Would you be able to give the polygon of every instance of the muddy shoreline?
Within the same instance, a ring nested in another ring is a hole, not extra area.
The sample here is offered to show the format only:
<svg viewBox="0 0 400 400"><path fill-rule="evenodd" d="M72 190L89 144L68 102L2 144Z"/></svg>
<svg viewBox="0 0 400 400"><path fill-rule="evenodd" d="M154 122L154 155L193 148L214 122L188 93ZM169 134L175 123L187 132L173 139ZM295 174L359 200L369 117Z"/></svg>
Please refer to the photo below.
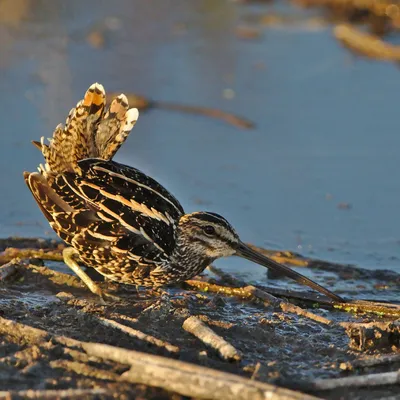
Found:
<svg viewBox="0 0 400 400"><path fill-rule="evenodd" d="M3 262L7 261L15 255L30 254L31 258L15 259L10 264L16 267L13 272L2 276L0 287L0 318L46 331L50 337L58 335L86 342L100 343L162 356L238 375L255 380L329 399L368 399L398 395L400 384L370 387L342 388L318 391L314 385L317 380L396 371L400 366L400 359L369 367L357 367L358 360L372 360L385 355L399 355L399 341L400 337L399 316L367 313L353 313L334 309L328 300L321 298L317 299L308 291L291 291L289 282L287 290L275 291L276 304L260 298L257 292L242 297L235 292L213 293L215 287L232 288L227 276L208 273L180 287L169 288L161 294L102 281L101 286L121 297L121 302L104 305L86 289L62 262L56 261L61 253L62 245L55 241L7 239L1 242ZM78 392L81 398L163 398L178 399L183 397L179 394L138 384L121 383L120 378L127 367L122 364L80 356L79 360L51 340L38 343L28 337L22 339L3 324L0 333L1 340L0 349L1 368L0 390L15 398L20 398L23 390L102 389L97 393ZM336 279L354 282L354 290L364 284L366 293L380 294L397 307L400 276L388 271L375 272L349 266L336 266ZM219 352L183 328L184 321L194 316L232 346L240 356L236 359L224 359ZM307 261L311 264L334 271L335 264ZM353 295L343 290L341 294L348 299ZM77 398L72 393L62 398ZM300 316L298 309L309 312ZM269 288L255 288L265 293ZM249 290L242 286L243 293Z"/></svg>

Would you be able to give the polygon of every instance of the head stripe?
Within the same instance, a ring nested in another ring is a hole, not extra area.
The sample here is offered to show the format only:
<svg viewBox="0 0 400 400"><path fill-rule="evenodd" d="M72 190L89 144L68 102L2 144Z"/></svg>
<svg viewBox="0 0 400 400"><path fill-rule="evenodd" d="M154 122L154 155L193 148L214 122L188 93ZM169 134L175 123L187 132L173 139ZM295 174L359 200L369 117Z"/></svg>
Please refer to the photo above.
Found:
<svg viewBox="0 0 400 400"><path fill-rule="evenodd" d="M227 220L223 217L215 213L209 212L197 212L199 213L195 213L191 214L191 217L199 220L202 221L213 223L220 225L222 225L229 230L233 229Z"/></svg>

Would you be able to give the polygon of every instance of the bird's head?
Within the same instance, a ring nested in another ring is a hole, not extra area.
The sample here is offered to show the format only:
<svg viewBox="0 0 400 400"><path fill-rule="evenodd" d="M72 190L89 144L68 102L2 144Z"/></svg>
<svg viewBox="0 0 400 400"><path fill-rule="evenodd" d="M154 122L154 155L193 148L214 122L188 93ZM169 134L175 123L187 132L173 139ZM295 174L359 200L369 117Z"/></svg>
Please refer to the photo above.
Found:
<svg viewBox="0 0 400 400"><path fill-rule="evenodd" d="M181 256L190 258L194 262L205 264L209 263L219 258L235 255L249 260L272 270L277 273L291 278L300 283L308 286L324 294L337 302L345 302L342 298L304 276L284 265L280 264L258 252L257 252L241 241L235 230L229 222L223 217L217 214L209 212L194 212L196 213L186 214L180 218L177 231L178 235L177 241L181 250Z"/></svg>
<svg viewBox="0 0 400 400"><path fill-rule="evenodd" d="M214 260L221 257L227 257L235 254L240 241L238 234L225 218L217 214L209 212L196 212L191 214L187 214L181 217L179 223L180 238L192 252L203 255L209 259Z"/></svg>

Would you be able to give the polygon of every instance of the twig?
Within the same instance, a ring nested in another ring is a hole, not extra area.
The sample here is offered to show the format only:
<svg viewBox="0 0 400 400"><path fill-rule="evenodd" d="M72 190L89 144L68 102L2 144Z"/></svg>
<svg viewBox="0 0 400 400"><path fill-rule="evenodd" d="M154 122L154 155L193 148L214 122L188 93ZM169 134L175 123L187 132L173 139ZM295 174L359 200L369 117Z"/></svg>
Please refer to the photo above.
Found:
<svg viewBox="0 0 400 400"><path fill-rule="evenodd" d="M199 115L204 115L204 116L222 120L232 125L242 129L254 129L254 123L244 118L221 110L198 106L193 106L177 104L162 102L156 101L158 102L154 102L154 106L164 109L173 110Z"/></svg>
<svg viewBox="0 0 400 400"><path fill-rule="evenodd" d="M49 363L52 368L57 368L70 371L80 375L84 375L85 376L103 380L115 381L118 380L120 375L113 372L104 370L97 368L91 366L86 363L76 361L62 360L54 360Z"/></svg>
<svg viewBox="0 0 400 400"><path fill-rule="evenodd" d="M167 342L150 335L144 333L138 330L119 323L115 321L101 317L97 317L98 322L105 326L114 328L132 337L149 343L158 347L166 349L169 353L179 353L179 347L178 347Z"/></svg>
<svg viewBox="0 0 400 400"><path fill-rule="evenodd" d="M258 285L255 287L272 297L279 297L290 298L303 301L310 302L314 304L317 303L331 306L333 302L329 299L325 300L319 293L299 291L294 290L290 289L283 289ZM209 271L221 278L223 284L240 287L241 286L249 286L247 283L239 279L212 265L208 266Z"/></svg>
<svg viewBox="0 0 400 400"><path fill-rule="evenodd" d="M52 390L32 390L10 391L0 391L0 399L7 399L7 400L16 398L33 399L52 399L50 400L59 399L68 399L75 398L80 399L86 396L91 396L91 398L95 398L96 396L107 395L111 395L115 393L115 390L109 389L95 388L93 389L74 389Z"/></svg>
<svg viewBox="0 0 400 400"><path fill-rule="evenodd" d="M302 6L311 7L309 6L326 7L332 9L338 9L359 10L367 10L375 15L379 17L385 17L389 18L393 20L395 26L398 27L398 21L399 19L398 10L396 7L397 3L393 0L378 0L380 1L372 0L291 0Z"/></svg>
<svg viewBox="0 0 400 400"><path fill-rule="evenodd" d="M40 343L52 340L61 345L80 349L85 351L87 355L113 361L117 363L131 366L130 370L121 375L121 380L153 386L176 392L185 396L195 397L203 399L227 399L246 400L250 398L254 400L313 400L317 398L303 393L281 388L273 385L255 381L231 374L176 360L120 348L113 346L97 343L84 342L64 336L51 335L45 331L8 320L0 317L0 332L19 342Z"/></svg>
<svg viewBox="0 0 400 400"><path fill-rule="evenodd" d="M400 383L400 370L398 371L356 376L333 379L323 379L317 380L311 383L309 389L311 390L318 391L331 390L339 388L348 387L368 387L377 386L392 385Z"/></svg>
<svg viewBox="0 0 400 400"><path fill-rule="evenodd" d="M392 270L372 270L359 267L352 265L346 265L324 261L316 259L309 259L308 262L308 268L315 270L321 270L327 272L331 272L337 274L339 278L345 280L354 279L367 280L374 279L387 282L395 286L397 285L400 286L400 274Z"/></svg>
<svg viewBox="0 0 400 400"><path fill-rule="evenodd" d="M3 282L10 279L13 276L18 273L19 269L19 268L22 264L22 262L18 259L14 259L12 260L6 264L1 266L0 269L0 282Z"/></svg>
<svg viewBox="0 0 400 400"><path fill-rule="evenodd" d="M57 261L63 261L63 256L62 258L61 250L51 250L28 248L23 249L17 248L7 248L0 256L0 265L8 262L15 258L26 259L32 258L36 258L44 260Z"/></svg>
<svg viewBox="0 0 400 400"><path fill-rule="evenodd" d="M400 317L400 304L367 301L363 300L355 300L347 303L335 303L333 307L347 312L376 314L381 316L396 317ZM358 275L363 279L372 279L377 277L383 271L371 271L356 267L329 263L318 260L309 260L309 267L319 269L330 271L339 271L347 274L351 271ZM267 293L272 297L271 293L277 296L298 299L315 302L332 307L332 300L325 301L319 294L317 299L313 293L305 293L289 290L285 290L276 288L262 287L258 287L262 292ZM222 278L223 282L233 285L244 286L247 284L214 266L209 266L208 269L215 274ZM248 299L248 294L242 294L237 291L223 289L219 289L221 293L233 296L237 296ZM394 282L400 280L400 275L392 271L384 271L388 279ZM204 281L201 285L205 291L218 291L218 286L213 288L210 283L208 288Z"/></svg>
<svg viewBox="0 0 400 400"><path fill-rule="evenodd" d="M182 326L184 330L194 335L204 343L210 346L218 352L222 359L226 360L230 360L239 361L241 358L241 354L230 344L217 334L203 322L196 317L192 316L185 320Z"/></svg>
<svg viewBox="0 0 400 400"><path fill-rule="evenodd" d="M348 362L343 365L342 369L347 370L353 370L357 368L366 368L379 365L385 365L393 363L400 363L400 354L386 354L376 357L372 357L357 359L352 362Z"/></svg>
<svg viewBox="0 0 400 400"><path fill-rule="evenodd" d="M140 109L158 108L177 111L199 115L201 115L222 120L232 125L242 129L254 129L254 123L246 119L224 111L216 109L198 106L194 106L172 103L168 102L154 101L140 95L130 93L126 94L131 107L136 107ZM110 99L118 95L115 93L111 93Z"/></svg>
<svg viewBox="0 0 400 400"><path fill-rule="evenodd" d="M356 300L350 303L338 303L334 304L334 308L342 310L347 312L362 313L371 313L376 314L382 316L396 317L400 317L400 304L385 303L373 302L360 300Z"/></svg>
<svg viewBox="0 0 400 400"><path fill-rule="evenodd" d="M361 32L355 28L347 24L340 24L334 28L334 35L336 39L342 42L345 46L358 53L371 58L392 61L400 61L400 46L392 45L383 41L377 36Z"/></svg>
<svg viewBox="0 0 400 400"><path fill-rule="evenodd" d="M290 303L286 302L281 302L280 304L280 308L281 308L283 312L288 312L293 313L297 315L302 316L311 320L327 325L334 325L334 323L330 320L324 317L315 314L300 307Z"/></svg>
<svg viewBox="0 0 400 400"><path fill-rule="evenodd" d="M299 307L279 299L262 290L250 285L238 288L236 287L228 287L201 281L193 280L187 280L185 283L200 290L223 294L231 296L235 296L243 299L260 303L260 302L265 306L281 307L282 311L296 314L326 325L331 325L334 323L328 319L310 312Z"/></svg>
<svg viewBox="0 0 400 400"><path fill-rule="evenodd" d="M222 294L230 296L234 296L238 297L242 299L250 300L254 300L254 294L244 291L243 287L228 287L197 280L188 280L184 283L196 289L206 292L210 292Z"/></svg>

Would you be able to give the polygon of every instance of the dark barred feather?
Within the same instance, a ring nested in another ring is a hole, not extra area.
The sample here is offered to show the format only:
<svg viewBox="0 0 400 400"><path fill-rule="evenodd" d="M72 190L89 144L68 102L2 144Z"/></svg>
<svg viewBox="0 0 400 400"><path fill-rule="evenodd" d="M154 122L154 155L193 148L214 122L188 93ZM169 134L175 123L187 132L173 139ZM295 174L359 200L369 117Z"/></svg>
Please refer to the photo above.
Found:
<svg viewBox="0 0 400 400"><path fill-rule="evenodd" d="M105 108L105 93L102 85L94 84L89 88L84 97L70 112L64 129L60 124L56 129L48 146L44 141L33 143L41 149L46 161L46 166L40 168L39 173L24 173L25 180L40 208L57 234L67 243L78 251L81 261L95 268L101 273L115 280L127 283L154 286L151 276L152 271L157 270L172 251L176 222L183 213L181 205L170 193L155 181L136 169L110 161L126 138L137 119L138 114L136 109L130 109L126 98L123 94L115 98L107 110Z"/></svg>

